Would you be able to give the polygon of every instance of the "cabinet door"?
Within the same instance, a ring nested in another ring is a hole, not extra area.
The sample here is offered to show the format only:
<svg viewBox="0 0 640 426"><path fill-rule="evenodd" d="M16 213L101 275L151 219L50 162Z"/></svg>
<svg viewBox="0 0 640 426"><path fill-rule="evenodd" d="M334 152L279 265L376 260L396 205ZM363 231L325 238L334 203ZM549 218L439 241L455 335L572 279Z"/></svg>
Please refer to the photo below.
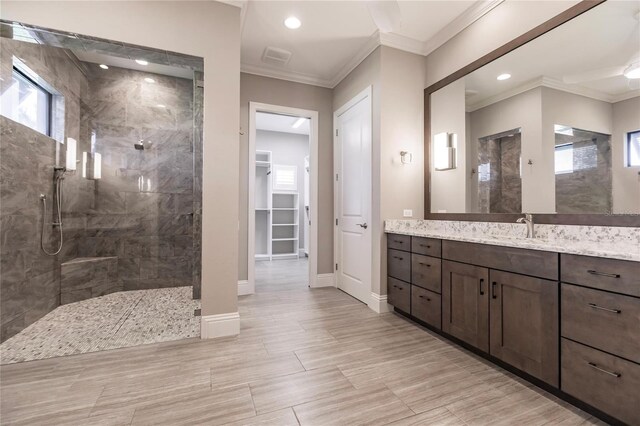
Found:
<svg viewBox="0 0 640 426"><path fill-rule="evenodd" d="M489 352L489 273L487 268L480 267L448 261L442 261L442 330L449 334L482 350Z"/></svg>
<svg viewBox="0 0 640 426"><path fill-rule="evenodd" d="M491 270L490 275L491 282L490 295L490 354L521 370L554 386L558 386L559 363L558 299L558 282L504 272Z"/></svg>

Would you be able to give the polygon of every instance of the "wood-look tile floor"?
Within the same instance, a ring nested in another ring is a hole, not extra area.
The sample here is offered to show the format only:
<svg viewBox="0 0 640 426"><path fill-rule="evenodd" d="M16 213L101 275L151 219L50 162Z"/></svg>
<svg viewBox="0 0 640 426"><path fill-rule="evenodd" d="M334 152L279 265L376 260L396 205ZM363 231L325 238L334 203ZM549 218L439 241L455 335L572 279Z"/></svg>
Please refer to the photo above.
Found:
<svg viewBox="0 0 640 426"><path fill-rule="evenodd" d="M579 425L600 423L587 414L569 405L392 313L377 315L363 304L334 288L309 289L301 278L282 285L263 276L255 295L240 297L241 333L238 337L204 341L194 339L0 366L1 424L59 425L196 424L219 425L474 425ZM306 279L302 263L288 262L292 273ZM272 274L287 283L283 271L287 263L270 265L281 271Z"/></svg>

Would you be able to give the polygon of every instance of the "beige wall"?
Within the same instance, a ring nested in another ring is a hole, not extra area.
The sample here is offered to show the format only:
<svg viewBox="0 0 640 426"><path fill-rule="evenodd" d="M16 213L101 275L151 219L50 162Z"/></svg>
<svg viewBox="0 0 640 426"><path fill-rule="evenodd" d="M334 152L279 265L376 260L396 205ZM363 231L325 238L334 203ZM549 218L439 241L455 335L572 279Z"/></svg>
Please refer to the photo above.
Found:
<svg viewBox="0 0 640 426"><path fill-rule="evenodd" d="M238 177L237 162L228 160L238 158L239 97L240 87L240 12L238 8L211 1L131 1L123 2L89 1L84 2L68 1L3 1L0 16L4 19L167 50L203 57L205 65L204 118L203 225L202 315L237 312L238 214Z"/></svg>
<svg viewBox="0 0 640 426"><path fill-rule="evenodd" d="M420 219L424 217L424 105L425 65L423 56L414 54L383 46L382 50L381 75L380 168L380 232L378 236L381 248L380 265L380 287L373 286L373 292L386 295L386 251L386 238L383 231L385 219L403 219L403 210L408 209L413 211L413 218ZM413 155L413 162L409 165L403 165L400 160L400 151L410 151Z"/></svg>
<svg viewBox="0 0 640 426"><path fill-rule="evenodd" d="M240 87L240 127L244 135L240 135L239 154L239 163L240 177L239 188L240 192L239 207L239 260L237 272L239 280L247 280L248 206L248 154L249 102L256 102L319 111L318 172L318 274L333 273L333 172L332 103L332 90L319 87L249 74L242 73Z"/></svg>
<svg viewBox="0 0 640 426"><path fill-rule="evenodd" d="M640 213L640 167L625 167L626 143L627 132L640 130L640 97L636 97L631 99L613 104L612 166L613 174L613 197L614 213L621 214L636 214Z"/></svg>
<svg viewBox="0 0 640 426"><path fill-rule="evenodd" d="M537 1L536 2L507 0L479 19L426 57L426 86L431 85L486 54L548 20L579 2L574 0Z"/></svg>
<svg viewBox="0 0 640 426"><path fill-rule="evenodd" d="M457 147L456 151L457 165L456 169L435 171L433 163L429 165L431 172L431 212L439 213L456 213L465 211L467 167L466 160L466 139L465 88L464 79L460 79L431 94L431 139L434 135L445 132L457 134Z"/></svg>
<svg viewBox="0 0 640 426"><path fill-rule="evenodd" d="M503 100L470 113L470 146L466 172L469 177L472 168L477 169L477 145L480 138L511 130L517 128L521 129L522 181L522 205L523 211L534 213L549 213L555 211L555 180L553 158L554 150L551 146L549 154L541 148L542 133L542 88L538 87ZM477 211L477 173L474 180L475 203L467 206ZM532 167L526 163L530 158L533 163Z"/></svg>

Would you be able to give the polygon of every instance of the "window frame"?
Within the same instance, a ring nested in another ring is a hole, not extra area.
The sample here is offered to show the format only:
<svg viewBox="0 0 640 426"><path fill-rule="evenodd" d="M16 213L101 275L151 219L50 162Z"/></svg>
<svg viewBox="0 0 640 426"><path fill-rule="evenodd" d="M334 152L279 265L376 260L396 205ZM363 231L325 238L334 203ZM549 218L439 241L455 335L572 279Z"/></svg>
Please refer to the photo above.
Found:
<svg viewBox="0 0 640 426"><path fill-rule="evenodd" d="M640 167L640 163L636 164L631 164L631 145L634 135L638 135L637 136L640 141L640 129L638 130L630 131L626 133L626 141L625 146L626 156L625 167Z"/></svg>
<svg viewBox="0 0 640 426"><path fill-rule="evenodd" d="M46 96L46 131L45 136L52 137L53 108L53 94L42 85L29 76L29 75L14 64L12 68L12 77L17 75L17 77L36 88L38 91L43 92Z"/></svg>

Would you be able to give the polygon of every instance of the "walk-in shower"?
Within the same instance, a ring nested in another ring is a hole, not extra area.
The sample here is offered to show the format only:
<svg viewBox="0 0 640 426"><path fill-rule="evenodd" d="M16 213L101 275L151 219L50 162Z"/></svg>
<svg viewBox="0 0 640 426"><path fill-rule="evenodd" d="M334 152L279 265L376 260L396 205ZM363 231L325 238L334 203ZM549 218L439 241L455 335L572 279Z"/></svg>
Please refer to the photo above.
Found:
<svg viewBox="0 0 640 426"><path fill-rule="evenodd" d="M0 62L7 65L0 68L0 179L3 184L0 203L1 248L0 289L0 338L3 354L14 353L10 361L30 359L33 353L50 356L189 337L199 330L199 319L193 316L199 306L202 160L203 62L201 58L50 30L0 20ZM118 325L90 331L92 318L99 317ZM44 339L56 348L44 350L29 347Z"/></svg>

